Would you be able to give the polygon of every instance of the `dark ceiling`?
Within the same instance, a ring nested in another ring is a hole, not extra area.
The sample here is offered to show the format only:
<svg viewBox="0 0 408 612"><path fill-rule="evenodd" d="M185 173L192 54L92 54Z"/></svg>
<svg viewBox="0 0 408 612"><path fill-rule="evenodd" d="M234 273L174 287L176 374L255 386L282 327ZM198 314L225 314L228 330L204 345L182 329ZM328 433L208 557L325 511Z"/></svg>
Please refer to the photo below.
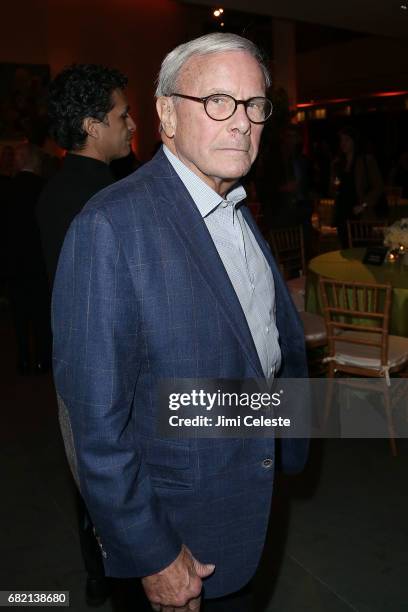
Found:
<svg viewBox="0 0 408 612"><path fill-rule="evenodd" d="M331 0L222 0L219 5L226 9L233 9L244 12L272 17L288 19L314 24L324 25L356 32L387 36L404 39L408 39L408 0L342 0L338 2ZM182 0L187 3L207 6L212 9L218 5L212 0ZM407 6L406 11L400 6Z"/></svg>

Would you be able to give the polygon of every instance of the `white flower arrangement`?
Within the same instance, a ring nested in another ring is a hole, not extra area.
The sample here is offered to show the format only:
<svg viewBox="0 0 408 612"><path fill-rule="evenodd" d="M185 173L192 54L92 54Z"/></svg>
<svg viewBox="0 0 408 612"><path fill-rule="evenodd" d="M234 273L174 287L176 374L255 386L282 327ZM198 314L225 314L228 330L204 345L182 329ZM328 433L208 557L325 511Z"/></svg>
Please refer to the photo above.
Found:
<svg viewBox="0 0 408 612"><path fill-rule="evenodd" d="M393 250L401 251L404 252L408 251L408 218L404 218L395 222L384 230L384 245L389 247Z"/></svg>

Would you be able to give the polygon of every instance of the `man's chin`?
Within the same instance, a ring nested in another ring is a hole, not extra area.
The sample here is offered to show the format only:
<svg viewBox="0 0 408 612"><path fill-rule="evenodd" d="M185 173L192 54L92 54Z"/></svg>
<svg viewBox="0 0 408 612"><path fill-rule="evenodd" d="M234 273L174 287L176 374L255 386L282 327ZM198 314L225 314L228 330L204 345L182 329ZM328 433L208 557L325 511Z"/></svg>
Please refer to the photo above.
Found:
<svg viewBox="0 0 408 612"><path fill-rule="evenodd" d="M123 158L128 156L131 150L131 148L132 147L129 146L125 147L113 157L111 161L117 160L119 159L123 159Z"/></svg>
<svg viewBox="0 0 408 612"><path fill-rule="evenodd" d="M239 164L230 164L220 168L222 172L218 175L227 180L238 180L249 172L251 165L250 163L243 163Z"/></svg>
<svg viewBox="0 0 408 612"><path fill-rule="evenodd" d="M221 170L224 176L238 179L248 173L249 169L251 168L252 162L248 152L242 151L227 150L225 151L220 151L221 155L218 156L219 161L218 170Z"/></svg>

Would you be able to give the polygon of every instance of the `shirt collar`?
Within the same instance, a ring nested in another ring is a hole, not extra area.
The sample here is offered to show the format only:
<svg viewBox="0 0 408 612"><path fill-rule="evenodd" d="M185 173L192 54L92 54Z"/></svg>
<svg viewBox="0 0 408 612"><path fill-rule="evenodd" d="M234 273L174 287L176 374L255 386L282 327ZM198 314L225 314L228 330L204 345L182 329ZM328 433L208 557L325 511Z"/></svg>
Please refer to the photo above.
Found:
<svg viewBox="0 0 408 612"><path fill-rule="evenodd" d="M205 217L215 210L221 203L225 201L236 207L246 196L245 188L239 184L232 188L224 199L211 188L191 170L163 144L163 150L168 160L186 188L196 205L202 217Z"/></svg>

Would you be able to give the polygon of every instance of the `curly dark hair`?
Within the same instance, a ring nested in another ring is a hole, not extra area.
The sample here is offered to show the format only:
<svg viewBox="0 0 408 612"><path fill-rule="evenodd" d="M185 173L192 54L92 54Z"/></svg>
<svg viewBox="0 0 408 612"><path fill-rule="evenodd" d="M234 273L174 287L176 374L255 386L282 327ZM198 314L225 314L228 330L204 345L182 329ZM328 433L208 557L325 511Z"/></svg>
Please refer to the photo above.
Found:
<svg viewBox="0 0 408 612"><path fill-rule="evenodd" d="M117 70L94 64L73 64L57 75L50 85L48 101L49 128L50 134L59 146L68 150L82 149L88 136L82 127L85 118L90 117L103 121L107 114L112 108L112 92L116 89L124 89L128 81L127 77Z"/></svg>

